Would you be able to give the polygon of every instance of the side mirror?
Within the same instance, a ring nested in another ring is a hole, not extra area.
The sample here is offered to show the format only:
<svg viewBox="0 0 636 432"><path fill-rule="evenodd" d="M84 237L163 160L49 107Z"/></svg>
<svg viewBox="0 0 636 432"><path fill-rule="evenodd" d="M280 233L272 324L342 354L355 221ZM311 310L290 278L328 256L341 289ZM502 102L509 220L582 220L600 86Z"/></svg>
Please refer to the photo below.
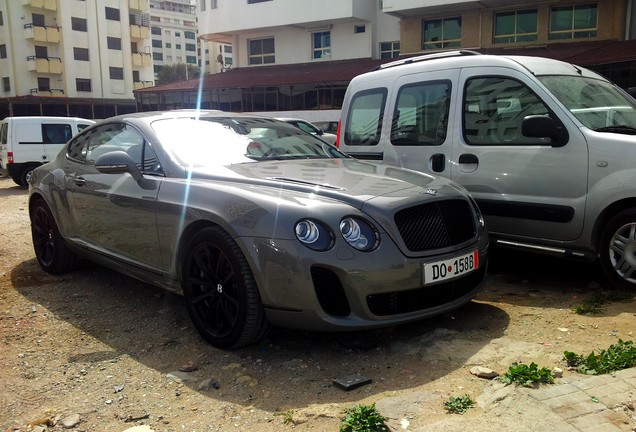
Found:
<svg viewBox="0 0 636 432"><path fill-rule="evenodd" d="M99 156L95 162L95 167L99 172L107 174L118 174L129 173L135 181L140 181L142 178L141 172L129 154L123 151L112 151Z"/></svg>
<svg viewBox="0 0 636 432"><path fill-rule="evenodd" d="M552 147L562 147L567 143L569 136L566 129L558 124L554 119L546 115L531 115L526 117L522 120L521 131L523 136L537 138L552 138Z"/></svg>

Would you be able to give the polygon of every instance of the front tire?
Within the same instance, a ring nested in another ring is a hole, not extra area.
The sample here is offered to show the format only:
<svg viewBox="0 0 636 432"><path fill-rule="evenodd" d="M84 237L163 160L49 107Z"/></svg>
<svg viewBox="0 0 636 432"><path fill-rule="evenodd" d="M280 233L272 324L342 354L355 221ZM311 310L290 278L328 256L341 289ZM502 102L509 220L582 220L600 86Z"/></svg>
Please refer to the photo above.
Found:
<svg viewBox="0 0 636 432"><path fill-rule="evenodd" d="M599 249L601 266L606 276L614 286L621 288L636 290L636 209L631 209L620 212L610 219L603 230Z"/></svg>
<svg viewBox="0 0 636 432"><path fill-rule="evenodd" d="M188 312L196 328L203 338L213 345L222 348L238 348L255 342L264 336L269 326L263 310L257 286L250 268L245 257L239 247L229 234L219 228L203 228L189 241L183 260L182 286Z"/></svg>
<svg viewBox="0 0 636 432"><path fill-rule="evenodd" d="M78 260L76 255L68 249L60 233L54 218L48 206L43 199L38 199L33 205L30 213L32 240L36 257L39 264L43 270L49 273L56 274L68 272L76 268Z"/></svg>

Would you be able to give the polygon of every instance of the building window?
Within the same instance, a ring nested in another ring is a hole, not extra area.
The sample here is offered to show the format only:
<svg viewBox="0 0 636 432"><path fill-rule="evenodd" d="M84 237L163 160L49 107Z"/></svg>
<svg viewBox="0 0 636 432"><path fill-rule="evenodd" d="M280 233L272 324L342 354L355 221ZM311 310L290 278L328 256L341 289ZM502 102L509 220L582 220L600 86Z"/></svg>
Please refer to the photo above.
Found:
<svg viewBox="0 0 636 432"><path fill-rule="evenodd" d="M400 41L395 41L393 42L384 42L380 43L380 59L386 59L395 58L399 57L400 51Z"/></svg>
<svg viewBox="0 0 636 432"><path fill-rule="evenodd" d="M318 32L312 34L312 59L321 59L330 58L331 56L330 31L325 32Z"/></svg>
<svg viewBox="0 0 636 432"><path fill-rule="evenodd" d="M186 56L186 63L192 64L196 64L197 63L197 59L196 56Z"/></svg>
<svg viewBox="0 0 636 432"><path fill-rule="evenodd" d="M0 44L0 58L7 58L7 53L6 44Z"/></svg>
<svg viewBox="0 0 636 432"><path fill-rule="evenodd" d="M186 42L185 46L185 50L188 51L196 51L196 44L187 44Z"/></svg>
<svg viewBox="0 0 636 432"><path fill-rule="evenodd" d="M233 63L233 58L231 57L224 57L224 64L227 66L231 66Z"/></svg>
<svg viewBox="0 0 636 432"><path fill-rule="evenodd" d="M110 79L117 80L123 80L124 78L123 68L117 67L109 67L109 75Z"/></svg>
<svg viewBox="0 0 636 432"><path fill-rule="evenodd" d="M92 91L91 88L91 81L90 79L76 78L76 90L79 92L88 92Z"/></svg>
<svg viewBox="0 0 636 432"><path fill-rule="evenodd" d="M200 10L200 11L204 11L206 10L206 6L207 0L199 0Z"/></svg>
<svg viewBox="0 0 636 432"><path fill-rule="evenodd" d="M248 4L252 4L264 2L270 1L272 0L248 0Z"/></svg>
<svg viewBox="0 0 636 432"><path fill-rule="evenodd" d="M45 27L45 16L42 14L37 14L33 13L31 19L32 19L32 23L34 26Z"/></svg>
<svg viewBox="0 0 636 432"><path fill-rule="evenodd" d="M5 92L9 92L11 90L10 83L10 78L8 77L4 77L2 78L3 84L3 89Z"/></svg>
<svg viewBox="0 0 636 432"><path fill-rule="evenodd" d="M48 57L48 48L45 46L37 46L37 44L34 48L35 53L35 57L38 58L47 59Z"/></svg>
<svg viewBox="0 0 636 432"><path fill-rule="evenodd" d="M223 52L226 53L232 53L232 46L230 45L224 45L223 48Z"/></svg>
<svg viewBox="0 0 636 432"><path fill-rule="evenodd" d="M151 34L156 35L161 35L161 28L159 27L151 27Z"/></svg>
<svg viewBox="0 0 636 432"><path fill-rule="evenodd" d="M218 7L217 2L217 0L210 0L210 9L216 9Z"/></svg>
<svg viewBox="0 0 636 432"><path fill-rule="evenodd" d="M274 38L268 38L264 39L248 40L249 63L250 65L267 64L271 64L275 63L275 47Z"/></svg>
<svg viewBox="0 0 636 432"><path fill-rule="evenodd" d="M172 46L172 44L170 43L166 43L165 46L167 48L171 48Z"/></svg>
<svg viewBox="0 0 636 432"><path fill-rule="evenodd" d="M107 37L107 45L108 49L119 50L121 50L121 38L111 37Z"/></svg>
<svg viewBox="0 0 636 432"><path fill-rule="evenodd" d="M583 5L577 5L558 7L552 7L550 14L550 24L549 39L552 40L582 38L591 38L597 36L597 4L587 4Z"/></svg>
<svg viewBox="0 0 636 432"><path fill-rule="evenodd" d="M50 79L48 78L39 77L37 78L38 84L38 91L50 91Z"/></svg>
<svg viewBox="0 0 636 432"><path fill-rule="evenodd" d="M0 26L4 25L3 14L2 10L1 12L0 10Z"/></svg>
<svg viewBox="0 0 636 432"><path fill-rule="evenodd" d="M163 61L163 54L158 52L153 52L153 60Z"/></svg>
<svg viewBox="0 0 636 432"><path fill-rule="evenodd" d="M80 61L89 61L89 50L85 48L81 48L75 47L73 48L74 58L74 59Z"/></svg>
<svg viewBox="0 0 636 432"><path fill-rule="evenodd" d="M461 17L448 18L429 20L423 20L422 27L423 40L422 49L427 50L461 47Z"/></svg>
<svg viewBox="0 0 636 432"><path fill-rule="evenodd" d="M187 39L196 39L196 35L195 32L187 31L184 32L184 37Z"/></svg>
<svg viewBox="0 0 636 432"><path fill-rule="evenodd" d="M86 32L87 30L87 20L82 18L72 17L71 18L72 30Z"/></svg>
<svg viewBox="0 0 636 432"><path fill-rule="evenodd" d="M105 7L105 18L109 20L120 21L120 10L115 8L107 7Z"/></svg>
<svg viewBox="0 0 636 432"><path fill-rule="evenodd" d="M529 10L515 11L495 13L494 43L509 43L537 41L537 9Z"/></svg>
<svg viewBox="0 0 636 432"><path fill-rule="evenodd" d="M354 26L354 32L355 34L364 33L366 32L366 26L362 25L358 25Z"/></svg>
<svg viewBox="0 0 636 432"><path fill-rule="evenodd" d="M159 48L163 47L162 46L162 41L160 40L152 39L152 47ZM168 44L166 44L166 47L168 47Z"/></svg>
<svg viewBox="0 0 636 432"><path fill-rule="evenodd" d="M179 32L175 32L175 37L181 37L181 33Z"/></svg>
<svg viewBox="0 0 636 432"><path fill-rule="evenodd" d="M153 70L155 74L159 73L162 70L163 66L159 65L153 65Z"/></svg>
<svg viewBox="0 0 636 432"><path fill-rule="evenodd" d="M182 44L175 44L175 48L179 50L180 50L182 46L180 45Z"/></svg>

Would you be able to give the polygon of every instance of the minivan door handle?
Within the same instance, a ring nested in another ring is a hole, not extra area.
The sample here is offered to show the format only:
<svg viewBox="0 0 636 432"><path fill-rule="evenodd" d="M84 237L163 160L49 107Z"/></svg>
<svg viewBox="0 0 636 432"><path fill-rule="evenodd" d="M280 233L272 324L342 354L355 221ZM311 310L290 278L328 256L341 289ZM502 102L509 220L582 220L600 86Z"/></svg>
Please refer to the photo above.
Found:
<svg viewBox="0 0 636 432"><path fill-rule="evenodd" d="M430 159L430 167L433 172L443 172L445 169L445 161L446 159L444 154L438 154L440 153L436 154L433 154Z"/></svg>
<svg viewBox="0 0 636 432"><path fill-rule="evenodd" d="M472 154L463 154L459 156L458 162L461 164L478 164L479 161L476 155Z"/></svg>

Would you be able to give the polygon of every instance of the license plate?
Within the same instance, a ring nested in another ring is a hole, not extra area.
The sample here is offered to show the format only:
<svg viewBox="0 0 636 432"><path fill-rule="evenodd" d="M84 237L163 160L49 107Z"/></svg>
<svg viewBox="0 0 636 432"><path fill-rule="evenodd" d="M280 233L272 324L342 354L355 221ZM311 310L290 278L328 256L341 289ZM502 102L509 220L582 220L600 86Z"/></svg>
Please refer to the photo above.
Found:
<svg viewBox="0 0 636 432"><path fill-rule="evenodd" d="M423 263L423 285L441 282L453 279L477 269L479 265L479 259L478 251L474 249L474 251L459 257L450 258L446 260L430 263Z"/></svg>

